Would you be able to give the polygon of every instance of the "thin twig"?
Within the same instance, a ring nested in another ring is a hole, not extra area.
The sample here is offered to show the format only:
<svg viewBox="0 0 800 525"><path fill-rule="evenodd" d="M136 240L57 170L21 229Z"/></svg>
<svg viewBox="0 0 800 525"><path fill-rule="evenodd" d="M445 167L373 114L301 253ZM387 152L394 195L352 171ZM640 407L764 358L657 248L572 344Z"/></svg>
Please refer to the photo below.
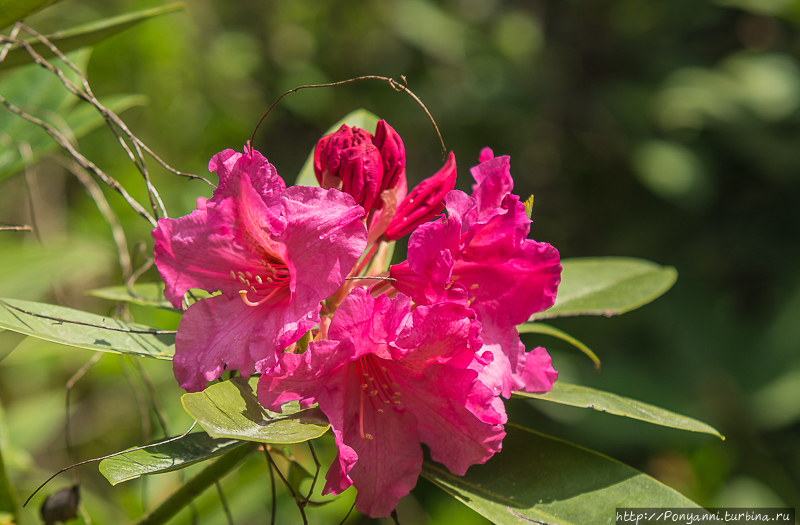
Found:
<svg viewBox="0 0 800 525"><path fill-rule="evenodd" d="M221 485L219 481L215 481L215 483L220 500L229 525L234 525L233 518L226 498L222 489Z"/></svg>
<svg viewBox="0 0 800 525"><path fill-rule="evenodd" d="M277 503L276 496L276 485L272 466L272 462L268 462L268 467L270 476L271 486L271 499L272 503L271 508L271 518L270 525L275 525L276 515L276 507ZM266 446L263 449L266 455L269 456L269 453Z"/></svg>
<svg viewBox="0 0 800 525"><path fill-rule="evenodd" d="M57 154L50 158L74 175L84 187L95 203L97 208L110 228L116 246L123 279L128 279L132 272L132 265L125 234L118 217L112 209L99 185L83 167L74 160L70 162Z"/></svg>
<svg viewBox="0 0 800 525"><path fill-rule="evenodd" d="M176 331L168 330L137 330L99 325L91 323L70 320L34 313L12 305L0 299L0 304L6 307L34 317L41 318L54 321L60 324L63 323L73 324L98 328L111 331L123 332L127 333L146 334L160 335L165 334L176 334Z"/></svg>
<svg viewBox="0 0 800 525"><path fill-rule="evenodd" d="M27 225L11 225L7 226L0 226L0 231L33 231L31 227Z"/></svg>
<svg viewBox="0 0 800 525"><path fill-rule="evenodd" d="M134 297L142 297L135 293L134 286L135 283L141 275L151 268L154 263L154 258L150 257L149 256L141 266L128 277L125 281L126 288L130 295ZM140 248L139 251L144 252L146 248L146 244L144 249ZM142 247L140 246L146 243L139 243L136 247Z"/></svg>
<svg viewBox="0 0 800 525"><path fill-rule="evenodd" d="M354 509L355 505L355 501L354 501L350 509L343 519L342 520L339 525L344 525L345 522L348 518Z"/></svg>
<svg viewBox="0 0 800 525"><path fill-rule="evenodd" d="M396 281L396 278L377 276L356 276L352 277L346 277L345 280L347 281L364 280L368 280L391 281Z"/></svg>
<svg viewBox="0 0 800 525"><path fill-rule="evenodd" d="M198 422L194 421L189 429L184 433L178 436L164 440L160 442L141 446L118 452L101 457L87 460L71 465L60 470L45 481L30 495L23 505L24 508L35 495L40 490L53 479L62 473L76 467L90 463L99 461L120 455L157 446L176 441L188 435Z"/></svg>
<svg viewBox="0 0 800 525"><path fill-rule="evenodd" d="M76 383L103 357L103 353L98 352L93 355L67 382L65 386L66 392L66 403L65 439L67 452L70 461L75 461L74 452L71 440L71 428L70 399L72 390ZM73 476L74 485L78 483L77 472Z"/></svg>
<svg viewBox="0 0 800 525"><path fill-rule="evenodd" d="M42 244L41 231L36 212L38 206L36 202L39 194L38 187L35 175L30 169L30 164L32 156L32 152L29 143L21 143L19 146L20 155L23 161L23 174L27 190L28 198L29 213L34 235L40 245Z"/></svg>
<svg viewBox="0 0 800 525"><path fill-rule="evenodd" d="M168 416L159 402L156 390L148 374L147 374L142 366L141 361L137 359L133 361L137 371L145 385L148 394L150 406L155 414L164 435L168 435Z"/></svg>
<svg viewBox="0 0 800 525"><path fill-rule="evenodd" d="M442 149L442 162L446 157L446 148L442 136L436 123L433 117L427 108L417 96L407 88L407 78L401 74L402 84L389 77L373 75L367 75L341 81L323 84L305 85L291 89L282 94L269 108L261 118L255 128L248 145L252 157L252 143L254 142L256 133L260 126L267 116L282 99L288 95L304 89L336 87L364 80L379 80L388 83L395 91L408 93L421 107L429 118L433 126L440 141Z"/></svg>
<svg viewBox="0 0 800 525"><path fill-rule="evenodd" d="M295 499L297 506L303 520L304 525L308 525L308 523L304 508L305 506L298 495L291 486L291 485L282 473L274 462L266 447L264 448L267 458L270 464L275 470L282 481L285 484L289 491L291 496Z"/></svg>
<svg viewBox="0 0 800 525"><path fill-rule="evenodd" d="M307 443L311 452L316 467L315 474L312 481L311 486L305 499L306 503L309 501L315 487L321 468L321 464L316 454L313 446L310 440Z"/></svg>

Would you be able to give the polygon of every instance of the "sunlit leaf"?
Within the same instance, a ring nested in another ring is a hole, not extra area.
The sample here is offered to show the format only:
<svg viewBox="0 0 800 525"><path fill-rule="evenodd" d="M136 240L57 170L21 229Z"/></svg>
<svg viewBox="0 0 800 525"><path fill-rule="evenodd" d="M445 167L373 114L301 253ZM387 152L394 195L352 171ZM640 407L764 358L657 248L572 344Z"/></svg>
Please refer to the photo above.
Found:
<svg viewBox="0 0 800 525"><path fill-rule="evenodd" d="M178 440L148 448L133 451L103 460L98 467L100 471L112 485L147 475L179 470L189 466L215 457L244 444L244 442L230 439L214 439L203 432L188 435Z"/></svg>
<svg viewBox="0 0 800 525"><path fill-rule="evenodd" d="M556 381L551 391L546 393L538 394L523 392L514 392L516 396L548 401L583 408L590 408L598 411L639 420L662 426L691 431L711 434L725 439L718 431L709 425L698 420L629 398L579 385Z"/></svg>
<svg viewBox="0 0 800 525"><path fill-rule="evenodd" d="M0 299L0 327L13 331L56 343L99 351L136 355L170 360L174 351L175 333L153 333L156 329L138 324L125 322L65 307L13 299Z"/></svg>
<svg viewBox="0 0 800 525"><path fill-rule="evenodd" d="M182 396L182 402L185 409L203 428L211 436L217 438L228 438L278 444L290 444L304 442L321 436L328 430L329 424L323 413L317 408L301 410L297 402L286 403L281 414L265 410L259 403L254 392L258 378L254 377L249 380L239 378L215 384L198 393L190 393Z"/></svg>
<svg viewBox="0 0 800 525"><path fill-rule="evenodd" d="M86 294L92 296L118 302L127 302L139 305L177 311L169 302L165 300L163 295L164 287L163 283L139 283L134 286L134 295L131 295L126 286L114 286L91 290L86 292Z"/></svg>
<svg viewBox="0 0 800 525"><path fill-rule="evenodd" d="M652 301L670 289L677 279L677 272L674 268L639 259L623 257L602 257L600 258L579 258L562 260L562 279L554 306L547 310L533 315L529 320L578 315L610 315L620 314L636 309Z"/></svg>
<svg viewBox="0 0 800 525"><path fill-rule="evenodd" d="M25 18L42 8L56 1L57 0L0 0L0 29L1 29Z"/></svg>
<svg viewBox="0 0 800 525"><path fill-rule="evenodd" d="M169 5L132 12L82 25L45 36L52 43L63 53L100 42L134 26L141 22L157 16L186 8L184 3L174 3ZM9 51L4 61L0 65L0 69L8 68L33 62L32 58L26 49L14 46ZM51 50L44 44L35 39L27 40L36 52L46 58L55 56ZM0 5L4 1L0 0Z"/></svg>
<svg viewBox="0 0 800 525"><path fill-rule="evenodd" d="M526 215L530 220L532 217L533 208L534 200L534 195L531 195L524 203L525 207Z"/></svg>
<svg viewBox="0 0 800 525"><path fill-rule="evenodd" d="M328 129L323 136L337 131L344 123L351 127L357 127L365 130L372 134L375 133L377 124L380 118L367 110L362 108L352 111ZM315 176L313 163L314 159L314 149L313 147L295 182L295 185L302 186L319 186Z"/></svg>
<svg viewBox="0 0 800 525"><path fill-rule="evenodd" d="M496 524L536 523L573 525L613 523L616 507L698 507L694 503L677 492L650 477L608 457L581 447L508 423L502 451L494 456L485 464L471 466L464 477L453 475L446 467L428 460L423 463L423 475L477 512Z"/></svg>
<svg viewBox="0 0 800 525"><path fill-rule="evenodd" d="M552 336L568 342L583 352L594 362L596 369L600 368L601 362L591 349L581 342L568 334L554 327L540 322L530 322L517 326L518 333L535 333Z"/></svg>
<svg viewBox="0 0 800 525"><path fill-rule="evenodd" d="M6 242L0 237L0 296L37 300L52 291L53 284L83 279L108 271L113 255L107 244L88 240L73 239L68 243L52 243L45 248L37 244L24 244L13 242Z"/></svg>

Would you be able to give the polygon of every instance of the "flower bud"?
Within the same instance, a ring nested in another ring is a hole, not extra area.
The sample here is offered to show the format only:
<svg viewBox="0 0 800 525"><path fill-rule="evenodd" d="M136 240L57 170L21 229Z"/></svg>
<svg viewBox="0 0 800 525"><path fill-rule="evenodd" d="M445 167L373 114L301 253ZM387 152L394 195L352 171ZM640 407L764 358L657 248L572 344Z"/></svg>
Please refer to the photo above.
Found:
<svg viewBox="0 0 800 525"><path fill-rule="evenodd" d="M382 119L377 125L373 143L380 151L383 164L383 179L376 203L376 208L382 208L383 203L380 195L385 191L396 187L401 176L404 172L405 168L405 151L403 142L398 133Z"/></svg>
<svg viewBox="0 0 800 525"><path fill-rule="evenodd" d="M444 208L444 198L447 193L454 189L456 177L456 163L454 155L451 151L444 166L434 175L424 180L400 203L392 220L384 233L386 240L395 240L413 231L416 227L441 213Z"/></svg>
<svg viewBox="0 0 800 525"><path fill-rule="evenodd" d="M380 191L383 177L383 163L380 151L373 143L373 136L364 130L344 124L336 132L321 139L316 146L314 156L315 175L321 187L325 189L334 188L339 189L351 195L366 211L371 208Z"/></svg>

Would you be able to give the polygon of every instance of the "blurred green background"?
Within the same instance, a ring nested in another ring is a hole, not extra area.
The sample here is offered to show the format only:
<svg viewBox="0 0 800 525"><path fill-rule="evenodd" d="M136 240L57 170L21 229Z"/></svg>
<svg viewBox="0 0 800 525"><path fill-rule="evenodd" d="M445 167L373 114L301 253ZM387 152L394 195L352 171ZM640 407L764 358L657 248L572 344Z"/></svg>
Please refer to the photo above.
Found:
<svg viewBox="0 0 800 525"><path fill-rule="evenodd" d="M96 46L88 59L88 77L98 97L137 93L121 116L138 136L175 168L204 175L209 157L225 148L242 149L265 109L284 91L302 84L334 81L369 74L408 78L408 86L427 104L459 166L458 188L470 191L469 171L483 146L510 156L516 194L536 196L531 237L554 244L563 257L619 255L646 258L679 269L676 287L652 304L617 318L556 319L552 322L590 346L603 361L602 372L564 343L539 336L524 335L526 345L546 345L562 378L649 402L714 424L728 440L662 428L599 413L516 399L506 403L512 420L605 453L656 477L704 506L800 506L800 183L800 2L789 0L524 0L239 1L195 0L187 9L145 22ZM0 296L52 301L108 314L112 303L84 297L83 290L121 282L109 230L82 186L55 162L45 160L23 174L0 176L0 220L31 225L31 201L40 238L55 257L43 258L33 232L0 232ZM21 494L27 496L47 476L69 463L64 444L64 383L93 353L44 343L0 331L0 359L19 344L0 364L0 398L6 463ZM321 132L350 111L363 106L388 121L405 140L410 186L441 167L439 143L428 119L412 99L377 81L290 95L263 123L254 144L291 184ZM73 439L78 460L110 453L159 435L155 419L142 428L137 399L148 395L132 361L108 355L73 390ZM143 499L149 506L181 483L176 473L112 488L90 465L80 470L86 507L95 523L124 523L142 514ZM153 1L62 0L27 21L44 34L132 10L163 5ZM262 458L250 461L223 484L237 523L263 523L269 504L269 485ZM482 519L423 480L399 508L401 523L484 523ZM106 127L80 139L81 152L123 183L143 204L147 199L141 179ZM211 196L211 187L172 175L151 163L153 180L173 218L190 212L198 195ZM156 386L175 435L189 427L168 362L142 361ZM132 245L142 240L152 249L148 225L107 190ZM177 315L132 308L135 320L166 328L176 327ZM223 522L214 491L199 500L200 523ZM353 501L350 494L335 505L318 510L311 520L339 522ZM0 136L0 164L20 146L7 136ZM298 518L284 493L285 520ZM45 489L48 493L70 481L66 474ZM15 101L2 86L9 73L0 70L0 93ZM20 523L35 523L35 508ZM374 522L354 514L349 523ZM158 279L152 269L141 280ZM176 522L190 522L188 510Z"/></svg>

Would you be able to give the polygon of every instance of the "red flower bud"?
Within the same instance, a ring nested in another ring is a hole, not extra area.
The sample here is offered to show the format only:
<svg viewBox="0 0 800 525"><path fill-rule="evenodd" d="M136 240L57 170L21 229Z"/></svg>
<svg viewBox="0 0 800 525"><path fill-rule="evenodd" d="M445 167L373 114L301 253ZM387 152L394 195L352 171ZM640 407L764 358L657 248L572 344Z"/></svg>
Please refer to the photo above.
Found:
<svg viewBox="0 0 800 525"><path fill-rule="evenodd" d="M321 139L315 148L314 161L315 174L320 186L326 189L335 188L347 192L366 210L370 209L379 193L383 176L383 164L379 150L372 142L373 138L370 133L355 127L350 127L345 124L338 131Z"/></svg>
<svg viewBox="0 0 800 525"><path fill-rule="evenodd" d="M322 138L315 147L314 160L315 175L321 187L339 189L352 195L357 202L367 210L374 207L380 209L384 204L380 197L381 192L395 187L405 168L405 152L403 143L399 136L386 122L382 120L377 123L375 136L359 128L342 125L339 130Z"/></svg>
<svg viewBox="0 0 800 525"><path fill-rule="evenodd" d="M396 187L400 176L404 173L405 167L405 150L402 140L397 132L382 119L377 125L373 143L380 151L383 164L383 178L377 201L381 204L375 207L382 208L382 204L380 194L384 191Z"/></svg>
<svg viewBox="0 0 800 525"><path fill-rule="evenodd" d="M448 192L454 189L456 177L456 163L454 155L451 151L445 164L437 173L421 182L398 206L396 212L384 234L387 240L395 240L409 233L421 224L428 221L443 211L444 205L443 199Z"/></svg>

